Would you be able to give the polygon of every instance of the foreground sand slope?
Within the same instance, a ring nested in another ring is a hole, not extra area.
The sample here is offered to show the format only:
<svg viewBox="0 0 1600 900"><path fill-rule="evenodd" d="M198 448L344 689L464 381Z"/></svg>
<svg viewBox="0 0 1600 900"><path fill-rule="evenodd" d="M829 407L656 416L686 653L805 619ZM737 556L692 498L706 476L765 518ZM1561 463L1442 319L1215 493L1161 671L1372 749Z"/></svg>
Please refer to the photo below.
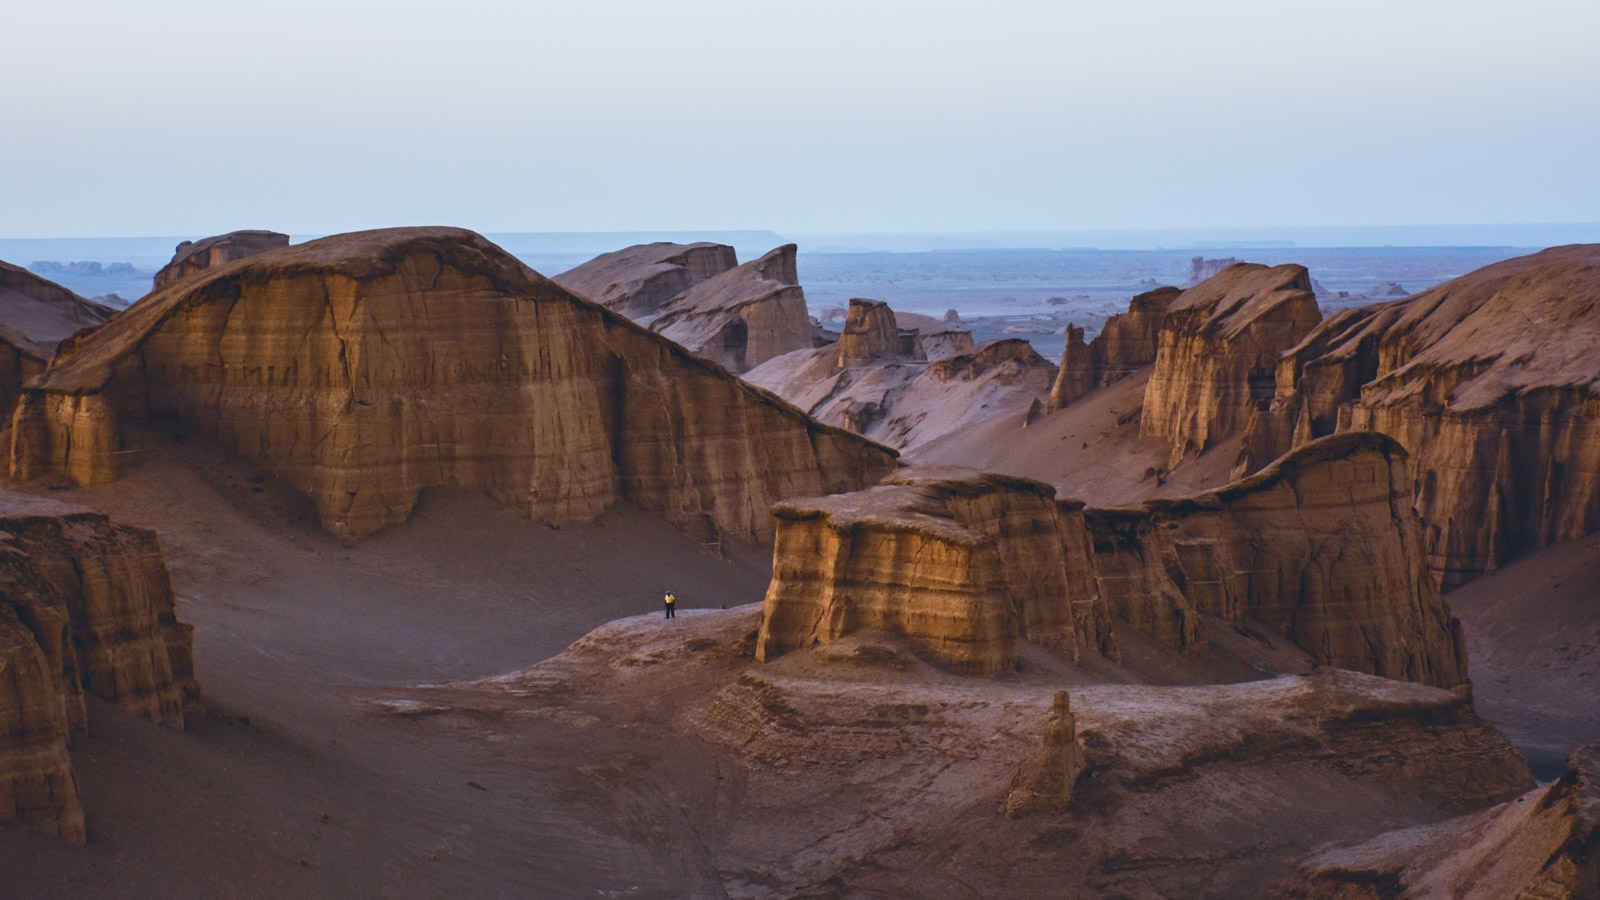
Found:
<svg viewBox="0 0 1600 900"><path fill-rule="evenodd" d="M12 420L11 473L20 481L57 471L85 485L112 480L134 455L124 444L122 423L170 417L288 481L315 503L324 528L350 541L406 519L424 487L451 486L480 490L531 517L554 522L584 522L624 499L699 535L754 540L771 532L766 507L783 497L863 488L893 465L893 452L813 419L627 320L565 291L478 235L458 229L412 228L353 233L270 251L186 278L152 295L90 337L29 387Z"/></svg>

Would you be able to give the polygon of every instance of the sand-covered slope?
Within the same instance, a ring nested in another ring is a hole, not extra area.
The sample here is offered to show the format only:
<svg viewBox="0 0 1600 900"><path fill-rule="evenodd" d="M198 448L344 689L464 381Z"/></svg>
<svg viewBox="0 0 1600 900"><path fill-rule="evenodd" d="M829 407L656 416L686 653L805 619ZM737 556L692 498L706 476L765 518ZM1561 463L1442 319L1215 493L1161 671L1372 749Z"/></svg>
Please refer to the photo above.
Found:
<svg viewBox="0 0 1600 900"><path fill-rule="evenodd" d="M785 497L863 488L893 465L893 453L846 431L827 426L613 313L563 290L476 234L462 230L412 228L353 233L272 251L201 273L155 293L88 338L29 388L13 420L12 477L25 480L53 471L87 484L110 480L134 457L124 445L122 423L168 417L284 478L313 501L327 530L351 540L407 518L423 487L454 486L482 491L527 515L552 522L586 521L624 498L698 534L753 539L771 532L766 507Z"/></svg>
<svg viewBox="0 0 1600 900"><path fill-rule="evenodd" d="M998 415L1014 415L1020 420L1027 407L1047 394L1056 368L1022 340L995 341L972 350L953 350L953 337L967 332L936 332L929 336L898 327L897 314L881 301L852 299L842 334L834 345L782 355L744 374L745 380L774 392L823 421L844 427L897 449L908 450L957 430L968 429Z"/></svg>
<svg viewBox="0 0 1600 900"><path fill-rule="evenodd" d="M0 261L0 411L8 415L18 396L22 385L43 371L60 343L78 331L104 323L113 313L112 309L81 297L66 288L42 278L20 267Z"/></svg>
<svg viewBox="0 0 1600 900"><path fill-rule="evenodd" d="M196 241L185 241L177 245L172 260L154 275L153 290L159 290L182 278L241 259L271 250L287 247L291 241L289 235L263 230L241 230Z"/></svg>
<svg viewBox="0 0 1600 900"><path fill-rule="evenodd" d="M706 242L683 245L667 241L633 246L609 253L555 276L551 279L576 294L636 320L652 318L673 298L701 282L734 268L737 264L734 247Z"/></svg>
<svg viewBox="0 0 1600 900"><path fill-rule="evenodd" d="M1084 650L1109 653L1109 623L1120 620L1176 652L1203 644L1202 613L1229 621L1250 619L1286 636L1320 663L1445 687L1467 682L1466 658L1459 630L1423 562L1420 525L1410 507L1401 447L1382 435L1332 436L1291 454L1263 472L1212 493L1121 508L1084 509L1081 502L1058 501L1049 485L1009 477L909 470L866 492L781 503L774 568L756 653L763 660L869 628L896 630L955 670L988 675L1014 668L1019 637L1062 649L1076 660Z"/></svg>
<svg viewBox="0 0 1600 900"><path fill-rule="evenodd" d="M153 532L114 524L97 512L20 494L0 493L0 822L18 818L46 833L81 843L85 837L84 817L67 750L70 736L86 727L85 692L93 694L148 720L182 729L186 707L195 708L200 696L193 674L192 628L177 621L167 570Z"/></svg>
<svg viewBox="0 0 1600 900"><path fill-rule="evenodd" d="M696 283L660 307L660 315L650 322L650 328L739 374L776 357L814 345L813 329L796 269L796 246L789 243L759 258Z"/></svg>
<svg viewBox="0 0 1600 900"><path fill-rule="evenodd" d="M1417 507L1430 528L1428 542L1431 564L1450 583L1458 583L1522 553L1600 531L1600 350L1600 245L1573 245L1496 263L1411 297L1342 313L1328 320L1284 358L1277 374L1271 424L1255 437L1257 460L1337 429L1373 430L1391 435L1411 450Z"/></svg>

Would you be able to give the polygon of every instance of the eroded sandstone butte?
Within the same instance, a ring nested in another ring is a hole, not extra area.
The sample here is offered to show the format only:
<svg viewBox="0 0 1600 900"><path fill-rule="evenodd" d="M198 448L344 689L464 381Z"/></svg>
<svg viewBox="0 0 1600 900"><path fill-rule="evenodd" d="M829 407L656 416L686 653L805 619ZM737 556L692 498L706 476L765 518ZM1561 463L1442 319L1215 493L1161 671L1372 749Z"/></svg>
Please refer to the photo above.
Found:
<svg viewBox="0 0 1600 900"><path fill-rule="evenodd" d="M20 267L0 261L0 409L8 415L18 397L22 385L42 372L54 355L59 344L80 330L100 325L112 315L113 309L81 297L64 287L42 278Z"/></svg>
<svg viewBox="0 0 1600 900"><path fill-rule="evenodd" d="M290 241L289 235L263 230L240 230L195 241L184 241L177 245L172 260L154 275L153 290L159 290L182 278L244 258L288 246Z"/></svg>
<svg viewBox="0 0 1600 900"><path fill-rule="evenodd" d="M1415 504L1426 523L1429 562L1448 584L1458 584L1519 554L1600 531L1600 353L1600 245L1575 245L1496 263L1405 299L1338 312L1292 348L1276 371L1274 403L1250 437L1246 467L1333 431L1366 430L1389 434L1408 448Z"/></svg>
<svg viewBox="0 0 1600 900"><path fill-rule="evenodd" d="M19 480L60 471L85 484L111 480L125 454L123 422L169 417L281 477L313 501L327 530L349 541L406 519L424 487L453 486L482 491L531 517L553 522L586 521L625 500L698 534L757 539L773 530L767 507L785 497L860 489L893 467L893 452L845 431L826 426L670 342L548 281L479 235L459 229L407 228L345 234L261 254L184 279L147 298L95 333L27 389L14 417L10 469Z"/></svg>
<svg viewBox="0 0 1600 900"><path fill-rule="evenodd" d="M19 819L46 833L81 843L85 838L83 814L68 754L69 735L86 729L85 690L147 720L182 729L184 710L198 705L199 691L193 675L192 628L178 621L167 571L154 532L111 523L105 515L25 495L0 493L0 821Z"/></svg>
<svg viewBox="0 0 1600 900"><path fill-rule="evenodd" d="M814 345L813 329L796 269L796 245L782 245L760 258L728 270L690 287L663 306L658 317L650 322L650 328L737 373L745 372L775 357Z"/></svg>
<svg viewBox="0 0 1600 900"><path fill-rule="evenodd" d="M1336 435L1303 448L1255 476L1208 494L1117 509L1086 509L1077 501L1056 499L1050 486L1022 478L908 470L865 492L779 504L774 566L756 652L762 660L871 627L901 631L959 672L994 673L1012 669L1020 637L1072 654L1103 649L1111 618L1123 621L1175 651L1202 644L1201 613L1235 621L1248 618L1281 632L1320 663L1448 688L1466 682L1466 662L1460 631L1425 567L1420 524L1411 508L1404 449L1381 434Z"/></svg>
<svg viewBox="0 0 1600 900"><path fill-rule="evenodd" d="M1154 370L1147 387L1142 422L1143 434L1173 441L1172 464L1199 454L1219 442L1253 429L1259 413L1274 399L1279 358L1308 335L1322 320L1306 268L1296 265L1269 267L1244 263L1232 265L1173 299L1162 322Z"/></svg>
<svg viewBox="0 0 1600 900"><path fill-rule="evenodd" d="M1094 340L1084 344L1083 329L1069 324L1063 357L1046 408L1052 410L1063 408L1095 389L1118 381L1155 362L1162 325L1168 308L1182 292L1175 287L1161 287L1135 296L1130 300L1129 311L1110 317Z"/></svg>
<svg viewBox="0 0 1600 900"><path fill-rule="evenodd" d="M1038 399L1047 393L1056 368L1021 339L994 341L976 349L953 350L962 343L970 347L970 332L935 331L929 334L899 327L897 314L881 301L852 299L840 339L830 346L788 353L745 374L745 380L780 395L824 422L841 426L898 449L907 449L1011 409L1015 398Z"/></svg>
<svg viewBox="0 0 1600 900"><path fill-rule="evenodd" d="M633 246L601 256L556 276L552 280L576 294L636 320L656 315L673 298L704 281L736 267L737 261L734 247L706 242L683 245L667 241Z"/></svg>

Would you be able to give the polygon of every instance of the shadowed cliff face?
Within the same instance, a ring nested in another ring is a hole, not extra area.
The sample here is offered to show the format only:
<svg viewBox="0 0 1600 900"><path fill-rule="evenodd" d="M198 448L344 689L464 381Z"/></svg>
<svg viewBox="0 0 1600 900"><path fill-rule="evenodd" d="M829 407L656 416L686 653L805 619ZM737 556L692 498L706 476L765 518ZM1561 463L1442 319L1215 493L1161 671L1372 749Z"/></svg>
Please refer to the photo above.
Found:
<svg viewBox="0 0 1600 900"><path fill-rule="evenodd" d="M767 596L757 653L764 659L870 627L901 630L958 671L989 673L1008 671L1014 663L1019 636L1075 655L1083 648L1108 651L1108 622L1115 617L1179 652L1204 644L1201 613L1236 621L1247 617L1283 633L1320 663L1449 688L1468 678L1459 631L1423 563L1420 527L1408 504L1402 448L1382 436L1352 435L1316 442L1250 479L1195 497L1117 509L1083 510L1081 503L1055 500L1052 488L1026 479L913 471L863 493L780 504L773 580Z"/></svg>
<svg viewBox="0 0 1600 900"><path fill-rule="evenodd" d="M57 470L84 484L110 480L123 460L120 421L169 416L281 477L314 501L326 529L350 541L406 519L422 487L453 486L479 490L532 517L554 522L587 521L623 498L697 534L756 539L772 532L767 506L783 497L859 489L892 467L893 452L818 422L675 345L551 283L478 235L455 229L396 229L337 236L255 256L182 281L140 302L35 382L14 415L12 476L24 479Z"/></svg>
<svg viewBox="0 0 1600 900"><path fill-rule="evenodd" d="M1595 348L1600 345L1600 245L1555 248L1493 265L1403 300L1343 312L1329 319L1283 357L1277 372L1275 400L1249 441L1247 467L1336 430L1365 430L1386 433L1408 448L1415 504L1427 525L1426 541L1430 565L1450 586L1492 569L1517 554L1600 531L1600 405Z"/></svg>
<svg viewBox="0 0 1600 900"><path fill-rule="evenodd" d="M1235 264L1173 299L1162 321L1154 370L1146 392L1142 424L1143 434L1173 441L1172 465L1253 427L1259 409L1267 407L1274 396L1275 378L1281 354L1298 344L1322 319L1304 266L1288 265L1271 268L1254 264Z"/></svg>
<svg viewBox="0 0 1600 900"><path fill-rule="evenodd" d="M602 255L551 279L576 294L634 319L657 315L670 300L696 285L737 266L735 251L731 246L706 242L684 245L666 242L634 246Z"/></svg>
<svg viewBox="0 0 1600 900"><path fill-rule="evenodd" d="M85 729L85 690L145 719L182 729L184 709L198 706L199 690L193 675L192 628L177 621L166 569L153 532L112 524L105 516L22 495L0 494L0 821L19 818L46 833L82 843L85 823L67 753L69 734Z"/></svg>
<svg viewBox="0 0 1600 900"><path fill-rule="evenodd" d="M153 290L159 290L185 277L244 258L288 246L290 241L289 235L263 230L243 230L206 238L196 242L185 241L176 246L173 259L153 277Z"/></svg>
<svg viewBox="0 0 1600 900"><path fill-rule="evenodd" d="M1068 338L1056 379L1046 406L1050 410L1063 408L1095 389L1123 379L1156 360L1162 326L1168 307L1182 294L1177 288L1163 287L1131 298L1128 312L1111 316L1095 339L1087 344L1083 342L1083 329L1069 325Z"/></svg>
<svg viewBox="0 0 1600 900"><path fill-rule="evenodd" d="M781 355L814 346L813 331L796 268L796 246L789 243L756 260L718 274L685 290L661 307L659 317L650 322L650 328L739 374Z"/></svg>
<svg viewBox="0 0 1600 900"><path fill-rule="evenodd" d="M78 331L100 325L112 315L114 310L79 296L68 289L8 263L0 262L0 409L9 412L19 395L22 385L43 371L61 343Z"/></svg>

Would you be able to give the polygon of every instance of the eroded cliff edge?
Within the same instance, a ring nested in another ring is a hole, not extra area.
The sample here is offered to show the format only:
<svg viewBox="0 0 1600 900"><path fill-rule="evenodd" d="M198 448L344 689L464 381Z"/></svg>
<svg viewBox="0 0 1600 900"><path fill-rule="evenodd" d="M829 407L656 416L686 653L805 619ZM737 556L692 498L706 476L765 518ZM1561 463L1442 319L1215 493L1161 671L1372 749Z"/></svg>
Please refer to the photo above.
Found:
<svg viewBox="0 0 1600 900"><path fill-rule="evenodd" d="M762 660L870 627L900 630L955 670L977 673L1007 672L1015 663L1019 638L1075 654L1083 649L1106 650L1111 618L1124 621L1174 651L1203 643L1201 613L1236 621L1249 617L1285 635L1320 663L1448 688L1468 679L1462 636L1425 567L1420 523L1411 509L1403 448L1382 435L1350 434L1317 441L1252 477L1207 494L1122 508L1085 510L1078 501L1057 500L1048 484L1004 476L909 470L861 493L779 504L775 563L756 651Z"/></svg>
<svg viewBox="0 0 1600 900"><path fill-rule="evenodd" d="M112 480L126 455L121 422L170 417L281 477L314 501L326 529L350 541L407 518L423 487L449 485L479 490L531 517L554 522L586 521L623 499L698 534L754 539L772 533L767 507L785 497L861 489L893 467L893 451L819 422L662 337L561 288L472 231L440 228L405 228L353 233L273 250L191 276L157 292L78 344L76 350L28 386L12 420L11 473L18 480L58 471L86 484Z"/></svg>
<svg viewBox="0 0 1600 900"><path fill-rule="evenodd" d="M181 729L185 710L197 708L200 696L193 670L192 628L178 621L168 574L154 532L114 524L102 514L24 495L0 493L0 821L18 819L48 834L81 843L85 837L83 813L68 753L69 737L86 729L85 690L149 721Z"/></svg>

